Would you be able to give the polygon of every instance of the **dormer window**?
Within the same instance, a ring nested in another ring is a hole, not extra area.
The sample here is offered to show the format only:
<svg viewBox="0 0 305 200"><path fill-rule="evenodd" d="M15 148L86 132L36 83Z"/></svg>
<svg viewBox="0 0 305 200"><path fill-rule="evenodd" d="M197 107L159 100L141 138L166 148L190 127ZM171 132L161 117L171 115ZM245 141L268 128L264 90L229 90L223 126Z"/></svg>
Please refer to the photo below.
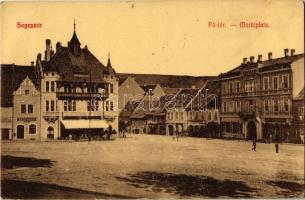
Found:
<svg viewBox="0 0 305 200"><path fill-rule="evenodd" d="M29 95L29 90L25 90L25 95Z"/></svg>

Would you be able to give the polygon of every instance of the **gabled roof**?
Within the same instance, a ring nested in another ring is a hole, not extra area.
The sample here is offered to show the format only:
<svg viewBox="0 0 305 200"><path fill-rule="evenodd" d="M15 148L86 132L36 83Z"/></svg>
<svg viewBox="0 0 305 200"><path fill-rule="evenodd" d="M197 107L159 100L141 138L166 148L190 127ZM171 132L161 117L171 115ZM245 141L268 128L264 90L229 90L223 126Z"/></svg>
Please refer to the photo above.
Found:
<svg viewBox="0 0 305 200"><path fill-rule="evenodd" d="M142 85L141 87L145 92L149 92L150 89L151 91L155 89L157 85L155 84L151 85Z"/></svg>
<svg viewBox="0 0 305 200"><path fill-rule="evenodd" d="M34 67L32 66L28 66L9 64L2 64L1 67L1 107L11 107L13 104L13 92L17 90L20 86L20 85L27 76L32 81L36 88L37 89L39 90L39 85L38 87L39 82L35 75Z"/></svg>

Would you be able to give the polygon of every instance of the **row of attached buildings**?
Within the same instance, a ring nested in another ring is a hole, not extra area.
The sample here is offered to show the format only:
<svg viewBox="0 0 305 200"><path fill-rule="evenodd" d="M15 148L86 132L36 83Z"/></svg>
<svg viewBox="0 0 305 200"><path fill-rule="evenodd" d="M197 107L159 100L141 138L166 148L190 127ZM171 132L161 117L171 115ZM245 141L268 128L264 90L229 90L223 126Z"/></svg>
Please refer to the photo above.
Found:
<svg viewBox="0 0 305 200"><path fill-rule="evenodd" d="M155 134L172 135L178 133L201 137L221 137L247 139L275 140L299 142L304 140L304 54L295 54L295 50L285 49L282 57L273 59L271 52L265 60L260 54L255 61L254 55L248 59L244 58L241 64L229 71L214 77L204 76L200 77L167 75L127 74L117 73L112 66L109 57L106 65L99 61L90 51L87 46L82 47L74 29L72 37L65 47L59 41L53 51L51 40L47 39L44 54L38 54L35 62L28 66L23 66L12 64L1 64L1 140L15 139L42 140L66 138L71 135L77 138L103 135L106 129L117 132L122 131L138 134Z"/></svg>
<svg viewBox="0 0 305 200"><path fill-rule="evenodd" d="M295 50L285 49L283 57L277 58L272 58L272 52L269 53L267 59L263 60L262 55L258 55L257 59L253 56L243 59L241 64L231 70L216 77L194 77L184 78L180 77L162 76L156 81L150 81L149 77L131 74L120 81L119 91L120 123L128 132L135 133L160 134L171 135L177 132L183 132L193 136L237 138L242 139L255 139L269 141L279 141L302 142L304 138L304 54L295 54Z"/></svg>

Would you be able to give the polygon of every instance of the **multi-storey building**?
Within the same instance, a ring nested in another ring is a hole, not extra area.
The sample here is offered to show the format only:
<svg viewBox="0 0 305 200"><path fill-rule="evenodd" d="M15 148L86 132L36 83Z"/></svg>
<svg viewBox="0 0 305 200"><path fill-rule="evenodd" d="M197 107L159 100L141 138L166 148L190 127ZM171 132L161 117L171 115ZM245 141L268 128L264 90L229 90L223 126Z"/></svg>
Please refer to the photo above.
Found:
<svg viewBox="0 0 305 200"><path fill-rule="evenodd" d="M293 98L293 119L292 136L289 138L293 141L304 144L304 125L305 127L304 120L305 113L304 96L304 87L303 89L297 96Z"/></svg>
<svg viewBox="0 0 305 200"><path fill-rule="evenodd" d="M1 65L1 140L16 139L27 139L34 140L40 139L40 95L39 86L37 80L34 76L34 66L18 66L13 64L11 65Z"/></svg>
<svg viewBox="0 0 305 200"><path fill-rule="evenodd" d="M220 122L219 115L219 109L218 111L219 104L217 104L218 98L218 92L217 90L219 82L210 80L206 82L200 89L182 89L167 103L166 108L166 126L168 135L172 135L177 132L187 132L190 136L207 137L219 137L220 135L219 126Z"/></svg>
<svg viewBox="0 0 305 200"><path fill-rule="evenodd" d="M67 46L62 46L59 41L56 45L56 51L52 51L51 40L47 39L44 60L41 54L37 54L36 64L28 68L27 73L24 73L17 84L19 86L12 89L13 96L12 111L12 130L3 132L12 132L12 139L39 139L43 140L50 139L65 138L70 135L77 137L92 135L102 135L105 128L111 127L112 130L118 131L118 82L115 71L112 66L109 58L106 66L101 63L90 51L86 45L83 49L74 29L73 35ZM11 82L16 83L15 74ZM12 69L14 74L16 70ZM7 136L7 133L2 134Z"/></svg>
<svg viewBox="0 0 305 200"><path fill-rule="evenodd" d="M224 136L229 137L255 139L261 139L286 140L291 132L292 118L292 99L304 87L304 54L295 55L295 50L292 49L290 55L288 49L284 49L284 57L273 59L271 51L268 55L268 59L263 61L260 54L255 62L253 55L248 62L244 57L242 64L230 71L219 75L221 86L221 117L222 129Z"/></svg>

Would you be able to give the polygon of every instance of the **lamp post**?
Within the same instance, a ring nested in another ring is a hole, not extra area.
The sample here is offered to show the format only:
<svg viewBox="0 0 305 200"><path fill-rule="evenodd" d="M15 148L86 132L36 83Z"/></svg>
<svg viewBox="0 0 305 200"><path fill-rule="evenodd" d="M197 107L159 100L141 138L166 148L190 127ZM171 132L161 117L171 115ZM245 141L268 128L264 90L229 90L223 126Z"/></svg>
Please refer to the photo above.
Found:
<svg viewBox="0 0 305 200"><path fill-rule="evenodd" d="M102 89L101 97L103 109L102 118L104 121L104 112L105 108L104 103L107 98L107 94L105 93L105 89Z"/></svg>
<svg viewBox="0 0 305 200"><path fill-rule="evenodd" d="M207 96L208 90L210 89L205 89L206 97L206 112L208 109Z"/></svg>

